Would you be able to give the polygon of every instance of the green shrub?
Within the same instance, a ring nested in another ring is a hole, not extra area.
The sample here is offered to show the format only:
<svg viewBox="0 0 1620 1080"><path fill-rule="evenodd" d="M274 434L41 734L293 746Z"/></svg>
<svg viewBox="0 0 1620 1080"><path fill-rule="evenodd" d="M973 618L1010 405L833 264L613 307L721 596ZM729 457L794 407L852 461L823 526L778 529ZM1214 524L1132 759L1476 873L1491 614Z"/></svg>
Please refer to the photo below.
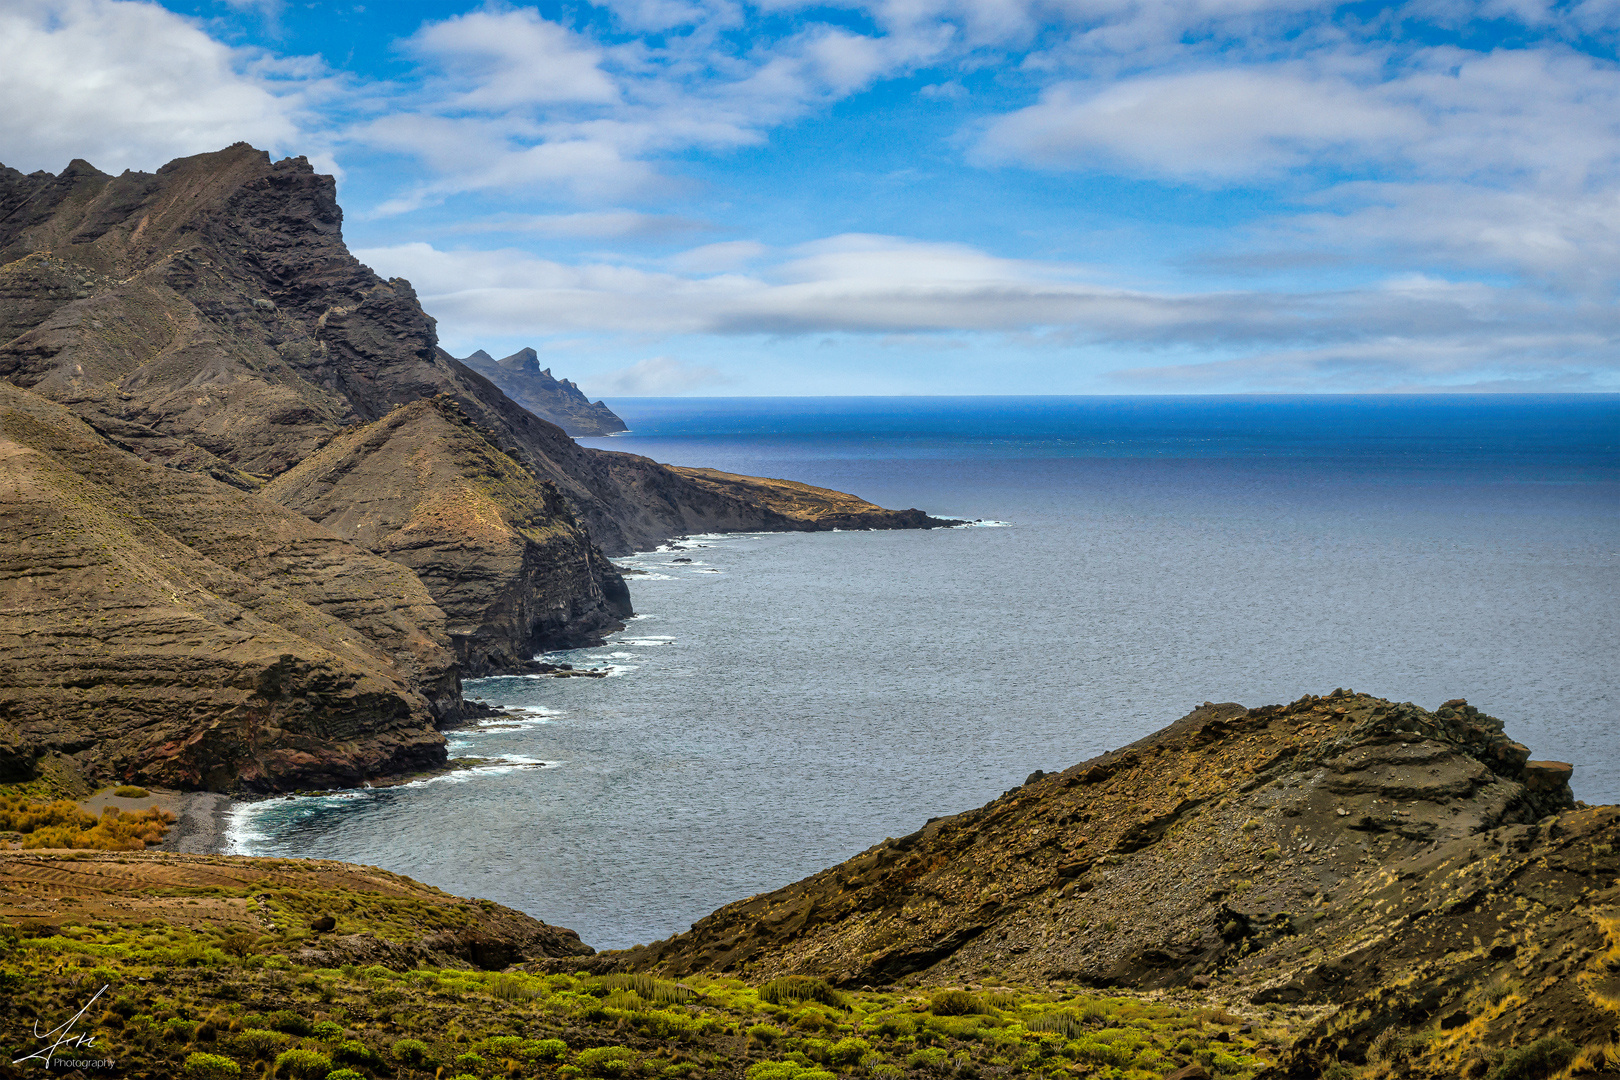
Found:
<svg viewBox="0 0 1620 1080"><path fill-rule="evenodd" d="M863 1058L872 1052L872 1047L866 1040L854 1037L844 1037L830 1047L826 1055L825 1060L827 1064L837 1067L853 1066L859 1064Z"/></svg>
<svg viewBox="0 0 1620 1080"><path fill-rule="evenodd" d="M552 1061L560 1058L568 1052L568 1046L563 1040L555 1038L549 1038L540 1040L525 1042L520 1050L521 1056L534 1060L545 1061Z"/></svg>
<svg viewBox="0 0 1620 1080"><path fill-rule="evenodd" d="M367 1080L365 1074L349 1068L341 1068L333 1071L327 1074L325 1080Z"/></svg>
<svg viewBox="0 0 1620 1080"><path fill-rule="evenodd" d="M233 1040L233 1046L239 1051L249 1055L255 1060L267 1058L275 1054L292 1042L291 1037L282 1033L268 1030L250 1028L240 1032Z"/></svg>
<svg viewBox="0 0 1620 1080"><path fill-rule="evenodd" d="M457 1056L454 1061L455 1067L465 1072L482 1072L487 1066L487 1060L482 1056L473 1052L469 1052Z"/></svg>
<svg viewBox="0 0 1620 1080"><path fill-rule="evenodd" d="M392 1046L392 1052L395 1058L403 1064L412 1067L418 1067L431 1060L430 1050L426 1044L416 1039L406 1038L396 1041Z"/></svg>
<svg viewBox="0 0 1620 1080"><path fill-rule="evenodd" d="M124 798L144 798L149 797L150 793L147 789L133 785L122 785L115 788L113 792L113 796Z"/></svg>
<svg viewBox="0 0 1620 1080"><path fill-rule="evenodd" d="M296 1012L289 1010L279 1010L268 1017L269 1026L274 1030L301 1037L309 1036L314 1031L314 1026L311 1020Z"/></svg>
<svg viewBox="0 0 1620 1080"><path fill-rule="evenodd" d="M185 1061L185 1076L190 1080L234 1080L241 1075L241 1068L235 1060L219 1055L199 1052L190 1054Z"/></svg>
<svg viewBox="0 0 1620 1080"><path fill-rule="evenodd" d="M1507 1050L1497 1068L1491 1075L1491 1080L1541 1080L1563 1069L1575 1056L1576 1048L1572 1042L1559 1035L1548 1035L1534 1041L1527 1046Z"/></svg>
<svg viewBox="0 0 1620 1080"><path fill-rule="evenodd" d="M347 1040L340 1043L331 1053L335 1062L345 1065L354 1065L372 1069L381 1069L384 1064L381 1058L369 1047L360 1041Z"/></svg>
<svg viewBox="0 0 1620 1080"><path fill-rule="evenodd" d="M821 979L798 976L787 976L770 981L760 988L759 997L763 1001L778 1005L806 1002L818 1002L839 1007L844 1005L844 997Z"/></svg>
<svg viewBox="0 0 1620 1080"><path fill-rule="evenodd" d="M747 1035L750 1040L755 1041L767 1046L772 1045L782 1037L782 1031L773 1025L763 1024L758 1024L747 1029Z"/></svg>
<svg viewBox="0 0 1620 1080"><path fill-rule="evenodd" d="M623 1046L607 1046L589 1049L581 1052L576 1059L577 1064L589 1075L600 1077L616 1077L623 1076L633 1068L636 1062L636 1054L630 1049Z"/></svg>
<svg viewBox="0 0 1620 1080"><path fill-rule="evenodd" d="M947 990L936 993L933 997L930 1006L930 1012L942 1016L955 1016L983 1014L986 1010L984 1005L977 996L962 990Z"/></svg>
<svg viewBox="0 0 1620 1080"><path fill-rule="evenodd" d="M324 1055L312 1050L296 1048L281 1052L274 1061L273 1075L290 1077L294 1080L324 1080L328 1073L332 1071L332 1061Z"/></svg>
<svg viewBox="0 0 1620 1080"><path fill-rule="evenodd" d="M1059 1035L1066 1040L1079 1038L1084 1032L1084 1025L1080 1018L1072 1013L1064 1011L1056 1011L1042 1014L1026 1022L1026 1029L1033 1032L1051 1032Z"/></svg>
<svg viewBox="0 0 1620 1080"><path fill-rule="evenodd" d="M833 1074L824 1070L808 1066L789 1060L785 1061L756 1063L747 1070L746 1080L836 1080Z"/></svg>
<svg viewBox="0 0 1620 1080"><path fill-rule="evenodd" d="M312 1030L312 1036L321 1042L332 1042L341 1039L344 1033L344 1027L328 1019L315 1024Z"/></svg>
<svg viewBox="0 0 1620 1080"><path fill-rule="evenodd" d="M546 992L540 980L524 976L509 974L499 974L489 984L489 993L497 999L510 1002L535 1000Z"/></svg>

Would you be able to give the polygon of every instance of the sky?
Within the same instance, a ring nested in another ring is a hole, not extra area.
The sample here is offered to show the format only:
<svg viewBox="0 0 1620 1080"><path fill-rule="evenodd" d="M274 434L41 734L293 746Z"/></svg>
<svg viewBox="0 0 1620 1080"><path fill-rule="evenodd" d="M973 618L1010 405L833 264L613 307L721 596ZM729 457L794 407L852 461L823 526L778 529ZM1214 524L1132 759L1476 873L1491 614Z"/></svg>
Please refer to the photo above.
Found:
<svg viewBox="0 0 1620 1080"><path fill-rule="evenodd" d="M544 364L594 397L653 395L1257 393L1620 391L1620 0L1495 0L1336 4L1289 0L626 0L561 4L263 0L0 0L0 163L58 173L75 157L114 173L244 141L337 175L349 247L380 274L410 279L453 355L537 348Z"/></svg>

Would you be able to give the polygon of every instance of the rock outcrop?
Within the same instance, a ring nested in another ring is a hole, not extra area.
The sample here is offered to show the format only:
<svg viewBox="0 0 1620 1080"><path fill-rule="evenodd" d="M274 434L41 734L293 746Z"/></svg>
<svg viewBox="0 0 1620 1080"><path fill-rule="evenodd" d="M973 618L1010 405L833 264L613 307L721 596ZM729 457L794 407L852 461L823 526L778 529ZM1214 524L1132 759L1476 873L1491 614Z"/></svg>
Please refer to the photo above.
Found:
<svg viewBox="0 0 1620 1080"><path fill-rule="evenodd" d="M803 529L806 523L707 488L646 458L580 447L558 427L512 401L495 383L438 348L434 324L404 279L383 280L351 256L343 242L333 178L315 173L303 157L273 162L261 151L241 143L220 152L176 160L155 173L108 176L77 160L59 176L0 168L0 377L71 407L92 425L145 459L210 475L249 491L294 466L344 429L379 420L397 405L448 394L500 449L557 486L592 540L608 555L648 548L674 535L698 531Z"/></svg>
<svg viewBox="0 0 1620 1080"><path fill-rule="evenodd" d="M407 281L381 279L346 250L332 177L243 145L111 177L78 160L57 176L0 168L0 485L0 776L28 776L47 754L90 777L209 787L333 786L443 762L438 726L460 716L460 677L523 664L541 647L587 642L631 612L623 579L602 553L623 553L692 531L818 528L816 524L639 457L586 449L438 347L434 326Z"/></svg>
<svg viewBox="0 0 1620 1080"><path fill-rule="evenodd" d="M148 464L110 444L64 407L0 382L0 706L0 764L13 779L43 754L64 755L89 775L175 787L352 786L371 776L441 764L446 754L436 723L456 716L461 697L443 614L411 571L352 545L299 514L204 476Z"/></svg>
<svg viewBox="0 0 1620 1080"><path fill-rule="evenodd" d="M1520 1044L1557 1029L1578 1045L1612 1030L1620 1018L1619 808L1582 809L1572 803L1565 764L1533 762L1497 721L1456 700L1434 711L1337 690L1333 695L1259 709L1208 703L1152 737L1055 774L1040 774L983 808L941 819L794 885L724 907L674 938L593 960L601 969L730 973L756 979L803 973L854 986L912 979L952 984L989 972L1018 981L1068 981L1134 989L1203 988L1253 1001L1334 1006L1285 1061L1287 1076L1319 1076L1332 1061L1366 1061L1374 1042L1436 1030L1399 1050L1430 1063L1412 1075L1476 1075L1488 1047Z"/></svg>
<svg viewBox="0 0 1620 1080"><path fill-rule="evenodd" d="M518 460L498 450L450 397L437 397L402 406L377 422L344 434L266 486L264 496L305 515L348 540L415 571L443 611L464 678L522 665L540 651L585 643L633 613L623 579L586 538L554 485L531 474Z"/></svg>
<svg viewBox="0 0 1620 1080"><path fill-rule="evenodd" d="M541 369L536 351L531 347L497 361L481 349L460 361L491 380L512 399L538 416L555 424L572 437L607 436L628 430L624 422L601 401L590 402L576 384L567 379L557 380L549 368Z"/></svg>

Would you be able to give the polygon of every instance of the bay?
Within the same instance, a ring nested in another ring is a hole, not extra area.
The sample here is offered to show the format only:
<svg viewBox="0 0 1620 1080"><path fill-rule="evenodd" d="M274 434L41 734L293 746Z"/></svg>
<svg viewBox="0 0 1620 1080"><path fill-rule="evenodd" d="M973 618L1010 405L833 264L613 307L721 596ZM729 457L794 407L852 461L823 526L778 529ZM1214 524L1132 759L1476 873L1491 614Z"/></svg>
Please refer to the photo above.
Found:
<svg viewBox="0 0 1620 1080"><path fill-rule="evenodd" d="M801 480L978 524L926 532L709 536L625 559L638 618L605 646L561 658L614 671L608 679L493 679L468 684L467 695L525 711L502 724L453 733L453 751L511 763L396 788L246 804L233 815L233 850L377 864L462 894L488 897L577 930L593 946L618 947L673 934L723 903L788 883L940 816L984 803L1038 769L1056 770L1160 728L1204 700L1267 704L1345 687L1432 707L1458 696L1499 717L1537 756L1574 762L1578 798L1620 802L1620 397L1499 395L1426 397L629 399L612 403L632 432L586 443L683 464Z"/></svg>

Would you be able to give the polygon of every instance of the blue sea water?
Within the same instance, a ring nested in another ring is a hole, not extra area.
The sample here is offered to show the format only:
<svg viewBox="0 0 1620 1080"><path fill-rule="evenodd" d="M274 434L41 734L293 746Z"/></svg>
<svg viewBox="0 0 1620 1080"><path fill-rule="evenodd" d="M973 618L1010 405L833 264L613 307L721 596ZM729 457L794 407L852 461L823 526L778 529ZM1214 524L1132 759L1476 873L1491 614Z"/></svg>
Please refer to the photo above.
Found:
<svg viewBox="0 0 1620 1080"><path fill-rule="evenodd" d="M638 617L606 646L562 658L613 670L608 679L491 679L468 685L467 694L523 711L504 722L454 733L453 753L503 759L505 764L390 789L243 805L233 819L235 851L335 858L384 866L461 894L492 898L575 930L599 948L667 937L723 903L785 884L940 815L983 804L1037 769L1059 769L1162 727L1204 700L1267 704L1345 687L1432 707L1458 696L1499 717L1537 756L1574 762L1576 796L1595 803L1620 799L1620 396L1453 397L628 399L612 403L632 432L587 443L670 462L802 480L979 524L934 532L719 535L624 559Z"/></svg>

